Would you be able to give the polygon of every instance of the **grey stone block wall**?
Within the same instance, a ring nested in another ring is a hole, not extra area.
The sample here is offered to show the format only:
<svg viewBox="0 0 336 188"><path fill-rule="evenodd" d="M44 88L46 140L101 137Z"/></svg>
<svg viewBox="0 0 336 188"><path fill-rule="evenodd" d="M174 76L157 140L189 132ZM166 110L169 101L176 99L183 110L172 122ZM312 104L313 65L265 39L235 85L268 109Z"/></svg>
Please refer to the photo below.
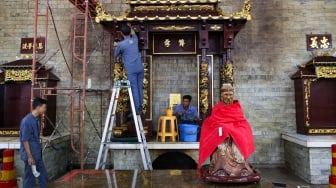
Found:
<svg viewBox="0 0 336 188"><path fill-rule="evenodd" d="M284 141L285 155L285 163L288 168L296 175L303 179L309 183L314 184L328 184L330 172L331 158L331 148L310 148L288 141Z"/></svg>

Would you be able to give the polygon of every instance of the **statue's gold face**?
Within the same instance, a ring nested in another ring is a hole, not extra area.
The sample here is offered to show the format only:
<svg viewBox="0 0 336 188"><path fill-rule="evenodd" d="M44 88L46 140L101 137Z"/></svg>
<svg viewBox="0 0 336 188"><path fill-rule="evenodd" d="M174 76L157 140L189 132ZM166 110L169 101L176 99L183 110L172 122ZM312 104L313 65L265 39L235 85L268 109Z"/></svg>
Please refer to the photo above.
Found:
<svg viewBox="0 0 336 188"><path fill-rule="evenodd" d="M222 92L221 95L221 99L224 104L233 104L233 92L231 91L224 91L226 92Z"/></svg>

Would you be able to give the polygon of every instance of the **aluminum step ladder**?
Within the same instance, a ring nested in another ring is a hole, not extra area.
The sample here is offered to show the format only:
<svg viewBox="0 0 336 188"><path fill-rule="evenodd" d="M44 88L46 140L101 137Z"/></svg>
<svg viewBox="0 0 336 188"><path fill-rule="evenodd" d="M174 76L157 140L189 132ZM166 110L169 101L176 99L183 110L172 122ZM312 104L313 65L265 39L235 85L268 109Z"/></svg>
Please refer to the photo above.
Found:
<svg viewBox="0 0 336 188"><path fill-rule="evenodd" d="M117 80L114 84L111 97L108 111L105 123L101 142L99 151L95 168L97 170L101 169L105 169L106 162L109 148L109 145L112 144L111 140L113 128L115 124L116 116L116 110L118 102L119 94L121 89L127 89L130 99L132 114L136 130L138 141L139 146L143 164L145 170L153 170L149 152L143 127L142 123L141 116L136 114L131 88L129 80Z"/></svg>

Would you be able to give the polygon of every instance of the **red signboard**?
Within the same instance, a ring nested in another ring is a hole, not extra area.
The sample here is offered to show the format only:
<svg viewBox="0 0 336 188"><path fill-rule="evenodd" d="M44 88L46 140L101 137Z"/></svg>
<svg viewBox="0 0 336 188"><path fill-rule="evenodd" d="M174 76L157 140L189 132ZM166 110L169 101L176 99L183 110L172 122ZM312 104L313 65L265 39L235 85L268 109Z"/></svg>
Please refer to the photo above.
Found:
<svg viewBox="0 0 336 188"><path fill-rule="evenodd" d="M196 35L194 34L182 33L159 33L157 34L153 34L153 54L196 54Z"/></svg>
<svg viewBox="0 0 336 188"><path fill-rule="evenodd" d="M21 38L21 42L20 51L21 54L33 54L33 48L34 38ZM36 53L41 54L45 53L45 39L44 37L40 37L36 39Z"/></svg>
<svg viewBox="0 0 336 188"><path fill-rule="evenodd" d="M308 34L306 35L307 51L319 50L328 49L332 48L332 38L331 34Z"/></svg>

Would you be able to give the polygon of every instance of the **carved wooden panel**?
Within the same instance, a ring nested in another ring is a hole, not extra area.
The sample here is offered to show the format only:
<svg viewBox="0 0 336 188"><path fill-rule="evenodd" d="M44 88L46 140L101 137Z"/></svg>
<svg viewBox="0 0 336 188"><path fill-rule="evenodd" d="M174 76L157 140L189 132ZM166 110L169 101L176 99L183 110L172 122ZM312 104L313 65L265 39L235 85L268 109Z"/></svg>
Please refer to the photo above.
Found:
<svg viewBox="0 0 336 188"><path fill-rule="evenodd" d="M197 58L198 70L198 108L200 116L203 119L209 114L211 109L213 105L213 85L212 87L213 81L213 56L211 55L207 55L206 61L202 61L202 57L199 54Z"/></svg>

